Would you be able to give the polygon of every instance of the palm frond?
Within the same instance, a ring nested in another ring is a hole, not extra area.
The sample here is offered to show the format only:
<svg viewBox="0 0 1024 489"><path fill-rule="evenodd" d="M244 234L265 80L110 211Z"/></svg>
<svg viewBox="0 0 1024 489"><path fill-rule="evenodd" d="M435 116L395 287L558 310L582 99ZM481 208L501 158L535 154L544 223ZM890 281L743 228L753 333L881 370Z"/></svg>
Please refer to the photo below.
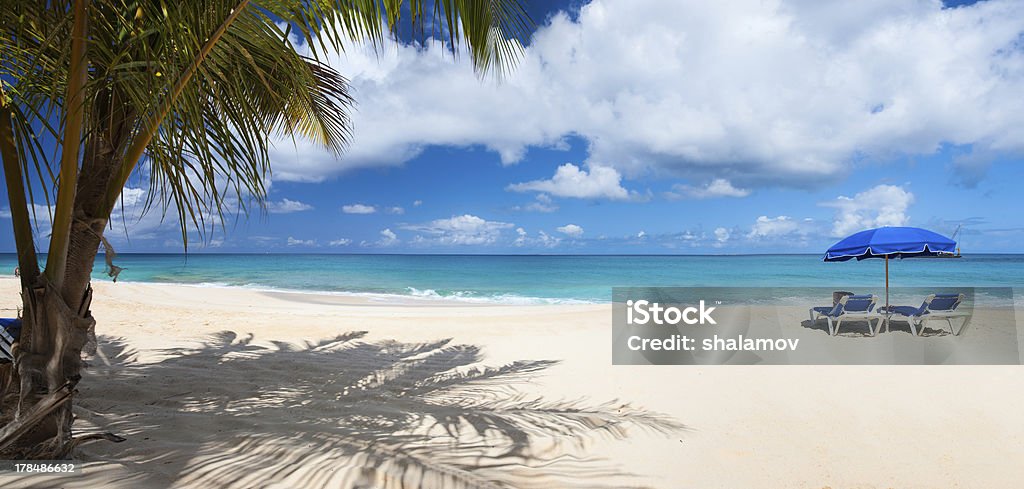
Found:
<svg viewBox="0 0 1024 489"><path fill-rule="evenodd" d="M425 35L443 36L454 54L464 41L477 72L501 74L514 64L533 25L520 0L212 0L201 2L169 2L157 0L106 0L89 2L89 79L85 86L85 148L90 156L104 155L118 166L111 177L105 168L82 168L86 192L105 185L106 203L95 210L100 215L111 211L131 174L146 178L150 187L143 211L157 205L163 215L175 212L187 247L189 226L202 232L225 221L224 213L232 206L247 214L251 205L264 206L264 183L272 171L267 140L283 136L309 139L340 156L353 135L349 114L355 105L345 78L323 61L327 54L344 50L348 44L368 42L380 49L386 37L396 32L404 16ZM65 110L72 27L71 2L10 1L1 4L0 79L23 119L17 122L22 143L32 142L31 135L45 132L60 146L65 135L54 128L55 115ZM56 187L60 150L47 151L37 142L20 146L47 201ZM300 56L289 37L294 32L308 45L309 57Z"/></svg>

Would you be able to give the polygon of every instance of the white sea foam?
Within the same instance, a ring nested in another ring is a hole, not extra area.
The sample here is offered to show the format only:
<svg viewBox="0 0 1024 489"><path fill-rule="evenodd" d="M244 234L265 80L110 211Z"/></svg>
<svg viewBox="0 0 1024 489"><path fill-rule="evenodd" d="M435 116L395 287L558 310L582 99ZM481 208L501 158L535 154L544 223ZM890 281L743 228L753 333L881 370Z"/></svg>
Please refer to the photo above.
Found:
<svg viewBox="0 0 1024 489"><path fill-rule="evenodd" d="M164 281L154 282L121 280L125 283L142 283L159 286L178 286L200 288L215 288L242 289L260 292L267 292L360 298L372 301L386 303L417 301L470 303L484 305L550 305L573 304L598 304L610 302L567 298L553 298L524 296L513 294L480 295L473 291L457 291L440 293L433 289L419 289L412 287L405 287L405 293L397 292L390 293L386 292L350 291L301 289L270 286L263 284L251 283L203 282L170 282Z"/></svg>
<svg viewBox="0 0 1024 489"><path fill-rule="evenodd" d="M408 295L417 298L435 300L447 300L472 303L488 303L512 305L562 304L589 304L602 303L602 301L597 301L577 299L533 297L513 294L501 294L482 296L473 291L454 291L446 293L439 293L433 289L419 289L412 287L407 287Z"/></svg>

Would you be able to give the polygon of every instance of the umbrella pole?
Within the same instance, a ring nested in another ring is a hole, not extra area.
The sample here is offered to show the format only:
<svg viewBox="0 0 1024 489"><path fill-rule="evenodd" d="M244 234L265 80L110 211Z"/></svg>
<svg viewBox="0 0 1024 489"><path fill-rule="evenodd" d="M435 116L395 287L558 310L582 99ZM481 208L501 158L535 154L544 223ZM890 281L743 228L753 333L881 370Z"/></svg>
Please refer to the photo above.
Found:
<svg viewBox="0 0 1024 489"><path fill-rule="evenodd" d="M885 281L886 287L886 313L889 309L889 255L885 255L885 271L886 277Z"/></svg>

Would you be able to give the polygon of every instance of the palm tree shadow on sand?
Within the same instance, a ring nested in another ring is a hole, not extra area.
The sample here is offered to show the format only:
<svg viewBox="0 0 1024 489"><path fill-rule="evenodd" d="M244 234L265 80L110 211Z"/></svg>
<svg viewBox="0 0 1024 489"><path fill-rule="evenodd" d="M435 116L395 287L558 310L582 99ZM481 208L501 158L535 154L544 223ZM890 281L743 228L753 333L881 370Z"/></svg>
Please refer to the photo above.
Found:
<svg viewBox="0 0 1024 489"><path fill-rule="evenodd" d="M636 477L619 469L614 462L585 455L589 444L600 438L624 440L636 429L671 436L687 429L671 418L614 402L593 405L582 401L552 401L524 395L514 387L557 363L552 361L519 361L498 367L478 367L482 358L479 346L453 345L447 340L417 344L390 341L364 342L365 332L355 332L299 347L284 342L264 347L231 332L221 332L197 347L162 350L163 360L143 364L121 339L101 338L76 411L82 422L129 437L126 443L89 446L81 456L86 460L105 460L125 465L129 474L114 482L133 485L229 487L473 488L629 487ZM217 380L190 385L185 379L198 376ZM173 427L162 428L163 421L173 419Z"/></svg>

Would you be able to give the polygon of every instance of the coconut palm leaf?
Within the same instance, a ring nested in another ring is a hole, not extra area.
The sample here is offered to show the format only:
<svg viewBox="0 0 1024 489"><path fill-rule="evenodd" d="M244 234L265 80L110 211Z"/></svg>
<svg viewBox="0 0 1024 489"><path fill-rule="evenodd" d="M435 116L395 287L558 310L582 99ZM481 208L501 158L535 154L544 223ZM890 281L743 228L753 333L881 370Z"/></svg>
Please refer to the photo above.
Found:
<svg viewBox="0 0 1024 489"><path fill-rule="evenodd" d="M320 0L215 0L200 2L169 2L161 0L97 0L87 2L89 78L86 83L86 115L83 137L88 152L91 138L103 140L94 149L111 153L119 166L104 189L104 211L111 210L130 176L137 173L151 189L145 208L155 205L165 214L174 208L187 247L187 227L202 231L223 220L224 210L235 206L248 213L250 202L262 207L270 168L268 140L283 135L311 140L340 155L353 135L349 114L355 105L345 78L321 60L327 54L343 50L350 44L367 42L380 49L386 37L408 16L423 35L444 35L455 53L460 42L465 42L477 72L501 74L514 64L533 25L519 0L468 1ZM61 143L62 135L54 121L67 113L66 97L73 16L70 2L10 1L0 7L3 30L0 77L13 104L21 108L22 126L48 129L49 138ZM47 201L58 185L59 151L35 151L20 158L33 169L25 174L42 183ZM296 50L295 35L309 57Z"/></svg>
<svg viewBox="0 0 1024 489"><path fill-rule="evenodd" d="M95 321L91 314L91 273L99 245L110 246L102 235L131 175L144 180L148 190L143 210L158 206L163 216L174 210L186 250L191 227L201 233L224 223L227 208L247 214L253 203L265 210L266 182L271 170L269 141L281 135L308 139L340 155L353 135L349 114L354 106L345 78L322 60L353 42L367 42L380 49L388 32L395 32L405 12L421 32L444 33L454 54L464 40L478 73L502 73L516 58L529 31L529 20L519 0L219 0L190 1L144 0L4 0L0 5L0 148L23 280L24 325L17 369L22 377L18 413L33 408L53 386L66 386L70 393L80 377L80 352ZM70 401L53 406L44 429L28 430L20 416L0 430L0 445L25 444L12 450L18 453L61 457L72 449ZM37 187L49 202L55 194L46 266L40 273L36 264L35 241L29 219Z"/></svg>

